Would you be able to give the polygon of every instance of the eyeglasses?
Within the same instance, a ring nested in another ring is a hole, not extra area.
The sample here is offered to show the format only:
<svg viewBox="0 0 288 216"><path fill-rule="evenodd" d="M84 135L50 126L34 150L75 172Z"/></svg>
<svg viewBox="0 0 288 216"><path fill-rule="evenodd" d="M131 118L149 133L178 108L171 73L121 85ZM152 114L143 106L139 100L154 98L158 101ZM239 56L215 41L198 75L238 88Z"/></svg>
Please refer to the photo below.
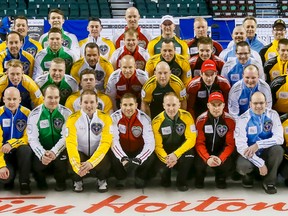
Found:
<svg viewBox="0 0 288 216"><path fill-rule="evenodd" d="M256 106L257 105L263 105L267 102L252 102L252 104Z"/></svg>
<svg viewBox="0 0 288 216"><path fill-rule="evenodd" d="M250 54L251 53L236 53L237 55L242 56L246 56Z"/></svg>

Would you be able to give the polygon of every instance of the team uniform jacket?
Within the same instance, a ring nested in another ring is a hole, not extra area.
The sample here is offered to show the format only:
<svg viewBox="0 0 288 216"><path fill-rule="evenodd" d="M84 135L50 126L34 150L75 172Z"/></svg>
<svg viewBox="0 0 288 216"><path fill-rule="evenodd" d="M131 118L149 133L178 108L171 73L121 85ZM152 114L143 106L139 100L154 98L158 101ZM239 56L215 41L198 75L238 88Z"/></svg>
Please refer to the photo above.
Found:
<svg viewBox="0 0 288 216"><path fill-rule="evenodd" d="M112 64L115 70L120 68L120 60L126 55L130 55L134 57L136 65L136 68L139 69L144 70L145 68L146 63L150 57L147 51L143 48L139 46L136 46L136 48L134 52L133 53L129 51L126 47L127 46L123 46L115 50L110 59L110 61Z"/></svg>
<svg viewBox="0 0 288 216"><path fill-rule="evenodd" d="M268 108L267 108L265 112L261 115L257 115L253 113L251 109L248 110L237 119L236 124L235 135L234 133L236 145L238 153L245 157L244 152L246 148L256 143L259 147L258 151L254 154L252 158L246 158L257 167L262 167L265 163L263 159L259 157L264 149L276 145L282 145L284 141L283 134L283 130L279 116L277 112Z"/></svg>
<svg viewBox="0 0 288 216"><path fill-rule="evenodd" d="M82 58L75 62L72 67L70 75L79 83L80 83L80 73L85 69L93 69L96 73L96 89L100 91L104 92L105 87L106 89L107 82L111 74L113 73L114 69L111 63L106 59L100 56L100 57L97 63L96 64L95 68L90 67L85 58Z"/></svg>
<svg viewBox="0 0 288 216"><path fill-rule="evenodd" d="M164 163L166 162L166 158L168 154L173 153L179 158L187 151L194 147L196 140L196 131L194 121L190 113L184 110L179 109L178 114L176 115L174 120L171 120L164 111L162 112L153 119L152 124L155 140L155 152L160 160Z"/></svg>
<svg viewBox="0 0 288 216"><path fill-rule="evenodd" d="M140 28L140 26L138 26L136 30L138 33L138 40L139 46L145 49L147 49L148 44L151 39L152 41L152 37L150 33L150 32L144 29ZM116 32L113 37L113 39L112 39L116 49L118 49L120 47L124 46L124 32L128 29L127 25L124 30L120 32Z"/></svg>
<svg viewBox="0 0 288 216"><path fill-rule="evenodd" d="M97 166L102 160L110 148L112 143L113 136L111 132L112 132L112 122L111 117L98 110L93 114L93 118L91 119L87 116L88 115L81 110L69 116L69 117L66 123L66 146L69 158L70 163L75 173L78 173L80 168L81 163L78 150L91 158L87 161L91 163L93 167Z"/></svg>
<svg viewBox="0 0 288 216"><path fill-rule="evenodd" d="M29 53L21 49L20 50L18 56L18 58L14 58L11 54L7 47L6 50L2 51L0 54L0 77L4 75L4 73L7 69L7 62L13 59L17 59L21 61L23 65L23 69L25 74L30 76L31 77L32 77L34 64L34 57Z"/></svg>
<svg viewBox="0 0 288 216"><path fill-rule="evenodd" d="M206 163L209 158L212 155L218 156L221 160L223 164L227 158L232 154L235 148L234 132L235 128L235 122L232 116L225 112L221 116L217 118L213 117L207 110L197 118L196 127L197 131L196 148L198 154Z"/></svg>
<svg viewBox="0 0 288 216"><path fill-rule="evenodd" d="M250 57L246 63L245 64L241 64L238 59L239 58L233 58L227 61L224 65L221 72L221 76L225 77L229 82L232 87L235 83L243 78L243 72L246 66L253 64L257 66L259 70L259 78L265 80L265 74L264 76L263 66L258 62L254 59Z"/></svg>
<svg viewBox="0 0 288 216"><path fill-rule="evenodd" d="M4 106L0 107L0 142L1 148L4 144L9 143L13 149L17 148L22 145L28 145L28 139L26 130L27 122L28 115L30 114L30 110L20 105L16 111L16 112L13 116L13 114L9 109ZM4 158L4 154L1 150L0 153L0 168L5 167L6 165Z"/></svg>
<svg viewBox="0 0 288 216"><path fill-rule="evenodd" d="M187 59L189 59L190 55L189 54L189 49L187 43L179 38L175 35L170 39L173 41L175 48L176 53L181 55L185 57ZM149 42L148 45L147 49L149 54L151 57L156 54L160 54L161 53L161 49L164 38L160 35Z"/></svg>
<svg viewBox="0 0 288 216"><path fill-rule="evenodd" d="M268 84L264 81L260 79L259 80L258 84L252 89L247 87L242 79L235 83L230 90L229 94L228 105L229 113L236 119L242 114L248 110L250 106L249 104L251 97L255 92L259 91L263 93L265 95L267 103L267 107L270 108L272 107L272 97L270 88Z"/></svg>
<svg viewBox="0 0 288 216"><path fill-rule="evenodd" d="M273 40L272 43L269 44L265 46L261 49L259 53L262 61L263 66L264 65L266 61L270 60L269 59L279 55L277 50L278 46L278 42L280 41L276 40Z"/></svg>
<svg viewBox="0 0 288 216"><path fill-rule="evenodd" d="M37 41L31 38L27 35L24 39L23 45L22 48L23 50L29 53L30 53L34 58L38 52L42 50L42 48L41 44ZM7 47L6 41L5 41L0 44L0 52L4 51Z"/></svg>
<svg viewBox="0 0 288 216"><path fill-rule="evenodd" d="M191 79L191 70L189 62L186 58L178 54L175 54L174 58L169 62L166 62L169 64L172 74L173 74L180 78L184 84L186 86ZM165 61L161 54L156 54L158 55L155 55L148 60L146 64L145 71L147 72L149 77L152 77L154 74L155 69L157 65L160 61Z"/></svg>
<svg viewBox="0 0 288 216"><path fill-rule="evenodd" d="M14 86L10 81L6 75L0 78L0 99L2 100L4 93L5 89L9 87L15 87L20 91L21 101L21 105L26 107L29 109L31 109L43 103L43 97L41 91L35 82L28 76L23 74L22 81L17 85L19 86Z"/></svg>
<svg viewBox="0 0 288 216"><path fill-rule="evenodd" d="M150 105L151 114L151 118L155 117L157 115L161 112L163 111L163 99L165 94L169 92L175 92L180 101L186 100L186 90L184 85L182 81L176 76L172 74L171 73L170 79L168 83L165 87L161 87L158 83L155 75L148 79L141 91L141 96L142 100Z"/></svg>
<svg viewBox="0 0 288 216"><path fill-rule="evenodd" d="M36 83L42 91L49 85L51 84L55 84L59 88L60 92L60 104L63 105L64 105L68 97L73 93L77 92L78 90L78 84L77 82L72 76L65 74L63 78L60 82L59 84L56 84L51 77L49 73L39 76L35 81Z"/></svg>
<svg viewBox="0 0 288 216"><path fill-rule="evenodd" d="M99 47L99 49L100 55L108 60L109 60L112 55L112 54L115 50L115 47L112 41L106 38L100 36L95 39L95 38L89 35L88 37L80 41L79 40L79 44L81 52L81 57L85 56L84 55L85 48L86 44L91 42L96 43Z"/></svg>
<svg viewBox="0 0 288 216"><path fill-rule="evenodd" d="M50 48L51 47L47 47L39 52L36 56L35 58L35 62L33 75L33 79L35 79L41 75L43 75L47 70L48 72L51 65L51 62L54 58L59 57L65 60L66 72L66 74L70 74L70 71L73 63L79 59L74 55L73 51L68 48L64 47L61 47L57 52L53 52Z"/></svg>
<svg viewBox="0 0 288 216"><path fill-rule="evenodd" d="M273 103L273 109L274 109L279 113L283 113L281 114L288 113L288 76L286 75L282 76L280 76L275 78L270 84L271 91L272 95Z"/></svg>
<svg viewBox="0 0 288 216"><path fill-rule="evenodd" d="M250 48L254 50L259 53L262 48L266 45L266 42L264 41L255 34L255 35L251 40L247 38L246 41L249 44ZM235 44L233 40L231 41L230 42L227 47L230 47L234 45Z"/></svg>
<svg viewBox="0 0 288 216"><path fill-rule="evenodd" d="M285 151L284 156L285 161L287 162L288 160L288 120L286 119L282 124L284 132L284 139L285 141L283 146ZM1 168L1 164L0 166Z"/></svg>
<svg viewBox="0 0 288 216"><path fill-rule="evenodd" d="M219 57L226 62L230 60L230 59L237 58L236 55L236 45L234 45L225 49L220 53ZM258 63L259 64L261 64L261 58L259 54L255 50L251 49L251 57L255 59Z"/></svg>
<svg viewBox="0 0 288 216"><path fill-rule="evenodd" d="M97 92L98 105L97 109L98 109L104 112L104 113L111 114L113 113L113 106L110 97L103 93L99 91L98 92L95 90L96 94ZM72 113L73 113L81 109L80 104L80 97L83 90L79 90L81 91L78 91L69 96L67 100L66 99L65 107L66 107L72 111Z"/></svg>
<svg viewBox="0 0 288 216"><path fill-rule="evenodd" d="M62 43L63 47L66 47L72 50L76 58L79 59L80 57L80 50L77 37L73 34L63 30L62 28L62 35L63 41ZM40 37L39 41L44 49L48 47L49 46L48 41L48 32L47 32Z"/></svg>
<svg viewBox="0 0 288 216"><path fill-rule="evenodd" d="M139 69L137 69L134 73L129 79L125 78L121 70L122 69L119 69L114 72L113 72L109 78L106 89L106 93L111 99L113 104L114 110L116 107L116 101L119 101L124 94L129 92L134 94L137 98L141 98L140 97L142 86L147 82L148 78L147 74L143 71Z"/></svg>
<svg viewBox="0 0 288 216"><path fill-rule="evenodd" d="M269 83L275 79L276 77L286 75L288 70L287 65L288 62L281 61L279 56L275 56L266 61L264 65L264 71L267 78L267 83Z"/></svg>
<svg viewBox="0 0 288 216"><path fill-rule="evenodd" d="M189 59L190 66L192 74L192 78L197 77L195 76L200 76L201 71L201 67L204 61L199 57L199 54L195 55ZM224 61L217 56L213 54L211 54L213 55L209 58L215 62L218 73L219 74L223 67L224 63Z"/></svg>
<svg viewBox="0 0 288 216"><path fill-rule="evenodd" d="M222 77L219 75L217 75L214 82L210 87L206 85L201 77L196 77L191 80L186 88L188 96L187 103L187 110L190 112L194 119L195 119L201 114L207 110L207 104L209 96L211 93L217 91L222 93L224 97L225 103L225 110L227 110L227 108L228 94L230 89L230 85L227 79Z"/></svg>
<svg viewBox="0 0 288 216"><path fill-rule="evenodd" d="M58 106L52 113L42 104L31 111L31 112L28 118L28 125L27 127L28 139L30 146L37 157L41 160L43 155L44 155L46 150L51 150L57 157L65 148L65 137L64 135L65 123L69 115L71 115L71 111L62 105L58 105Z"/></svg>
<svg viewBox="0 0 288 216"><path fill-rule="evenodd" d="M195 37L190 41L189 40L188 44L189 49L190 57L194 57L193 56L198 54L198 49L197 44L199 39ZM220 56L219 55L223 49L222 45L216 41L214 40L212 40L213 46L213 54L215 54L216 56Z"/></svg>
<svg viewBox="0 0 288 216"><path fill-rule="evenodd" d="M117 110L117 111L113 113L111 117L113 122L113 143L111 148L114 154L120 161L124 157L134 157L140 159L142 163L154 152L155 147L155 143L154 136L151 124L151 120L149 116L148 116L143 112L137 109L135 113L131 117L130 119L123 114L121 110Z"/></svg>

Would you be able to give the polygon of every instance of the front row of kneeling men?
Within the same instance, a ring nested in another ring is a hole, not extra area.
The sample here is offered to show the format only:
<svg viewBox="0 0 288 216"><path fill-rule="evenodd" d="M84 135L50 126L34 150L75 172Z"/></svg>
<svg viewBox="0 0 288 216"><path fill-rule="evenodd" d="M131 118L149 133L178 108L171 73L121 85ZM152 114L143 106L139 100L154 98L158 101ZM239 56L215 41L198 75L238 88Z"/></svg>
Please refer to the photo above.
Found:
<svg viewBox="0 0 288 216"><path fill-rule="evenodd" d="M254 173L262 175L262 186L267 194L277 193L276 184L278 170L283 158L283 130L279 116L276 112L268 108L265 95L259 91L253 94L250 101L250 108L235 121L224 109L225 105L223 95L218 92L211 93L207 104L208 110L199 116L195 124L191 114L184 110L180 109L181 103L176 94L171 92L165 95L163 101L164 111L159 114L151 121L148 115L138 109L137 99L133 94L127 93L122 96L119 109L110 116L97 109L98 103L97 94L92 90L87 89L82 92L80 98L80 110L72 114L70 110L59 104L60 98L60 92L56 85L48 85L44 90L44 102L31 111L20 104L21 99L19 90L14 87L10 87L5 90L3 100L5 105L0 108L0 118L1 124L0 137L2 145L0 153L0 181L4 184L4 188L10 190L14 187L15 169L19 171L20 194L31 194L29 177L32 170L39 190L47 190L46 173L51 170L56 180L55 191L62 191L66 189L67 170L71 170L71 177L73 181L73 190L77 192L83 191L83 177L88 176L97 177L98 191L103 192L108 190L106 179L114 175L117 180L116 187L124 187L126 178L132 170L135 177L135 188L142 188L146 186L147 181L159 171L162 187L169 187L171 183L171 168L177 169L176 184L178 191L188 191L187 179L194 169L195 188L203 188L207 167L211 167L215 172L215 182L217 188L226 188L226 179L235 168L242 176L242 186L247 187L252 187ZM287 167L284 163L281 169L281 173L287 173ZM236 157L235 145L239 154Z"/></svg>

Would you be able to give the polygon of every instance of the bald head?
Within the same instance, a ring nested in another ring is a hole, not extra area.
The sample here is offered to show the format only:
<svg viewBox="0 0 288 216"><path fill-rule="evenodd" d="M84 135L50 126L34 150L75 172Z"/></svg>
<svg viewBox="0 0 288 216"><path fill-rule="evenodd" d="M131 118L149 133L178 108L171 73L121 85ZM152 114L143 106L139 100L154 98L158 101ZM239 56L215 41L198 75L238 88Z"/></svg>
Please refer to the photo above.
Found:
<svg viewBox="0 0 288 216"><path fill-rule="evenodd" d="M3 101L6 107L13 113L15 113L19 106L21 102L21 99L20 92L17 88L13 87L9 87L4 91Z"/></svg>
<svg viewBox="0 0 288 216"><path fill-rule="evenodd" d="M169 64L163 61L162 61L158 63L155 69L155 75L158 83L163 87L167 85L170 79L171 74L171 70L169 65L167 65Z"/></svg>
<svg viewBox="0 0 288 216"><path fill-rule="evenodd" d="M120 67L123 74L126 79L128 79L135 73L136 67L135 61L133 56L129 55L125 55L124 58L123 56L120 62Z"/></svg>
<svg viewBox="0 0 288 216"><path fill-rule="evenodd" d="M129 7L126 11L125 14L125 18L127 23L127 27L132 29L136 29L138 26L138 22L140 18L139 12L137 8L133 7Z"/></svg>
<svg viewBox="0 0 288 216"><path fill-rule="evenodd" d="M240 26L236 26L233 31L232 36L233 39L235 43L236 45L238 42L245 41L247 37L246 34L246 32L243 26L241 24Z"/></svg>
<svg viewBox="0 0 288 216"><path fill-rule="evenodd" d="M122 57L120 61L120 63L121 67L124 63L128 63L129 61L129 64L134 65L135 65L135 60L133 56L129 55L126 55Z"/></svg>

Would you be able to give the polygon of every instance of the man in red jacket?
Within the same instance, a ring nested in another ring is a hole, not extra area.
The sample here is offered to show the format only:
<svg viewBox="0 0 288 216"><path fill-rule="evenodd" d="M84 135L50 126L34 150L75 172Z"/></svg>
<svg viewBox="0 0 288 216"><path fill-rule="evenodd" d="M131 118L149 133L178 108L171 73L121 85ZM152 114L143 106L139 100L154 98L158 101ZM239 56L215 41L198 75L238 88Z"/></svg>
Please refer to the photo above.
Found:
<svg viewBox="0 0 288 216"><path fill-rule="evenodd" d="M232 154L235 148L235 141L233 136L235 127L235 122L233 118L228 113L224 111L225 104L223 95L218 92L213 92L209 97L207 105L208 111L201 114L198 118L196 123L196 127L198 134L195 147L196 147L197 154L194 161L196 174L195 185L196 188L204 188L204 180L206 173L206 169L209 165L215 172L215 177L216 187L222 189L226 188L226 178L229 173L233 167L233 159Z"/></svg>

